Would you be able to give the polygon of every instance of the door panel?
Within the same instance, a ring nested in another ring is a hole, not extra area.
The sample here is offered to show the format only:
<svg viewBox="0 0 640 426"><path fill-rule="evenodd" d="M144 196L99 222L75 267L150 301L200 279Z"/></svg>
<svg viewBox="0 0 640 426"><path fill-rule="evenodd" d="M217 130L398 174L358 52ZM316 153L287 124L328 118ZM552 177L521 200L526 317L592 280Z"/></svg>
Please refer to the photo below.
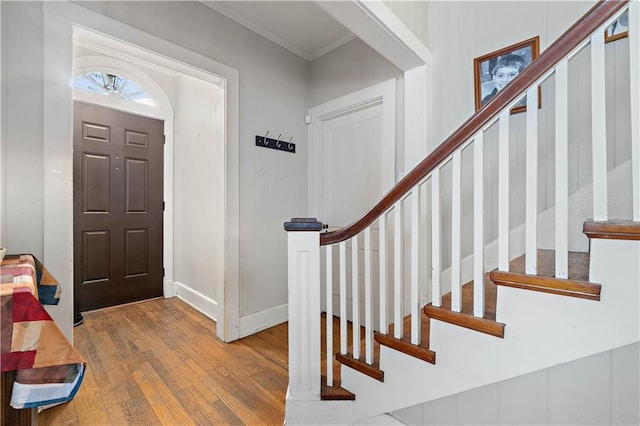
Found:
<svg viewBox="0 0 640 426"><path fill-rule="evenodd" d="M126 165L125 170L126 177L125 181L126 213L147 213L148 189L149 182L148 177L148 162L144 160L126 158L125 161Z"/></svg>
<svg viewBox="0 0 640 426"><path fill-rule="evenodd" d="M382 105L375 105L368 108L324 122L323 134L323 151L325 184L324 219L330 227L345 227L365 213L378 202L384 193L381 173L382 155Z"/></svg>
<svg viewBox="0 0 640 426"><path fill-rule="evenodd" d="M82 159L83 163L82 171L83 197L83 213L108 213L110 209L109 205L110 201L110 156L83 153Z"/></svg>
<svg viewBox="0 0 640 426"><path fill-rule="evenodd" d="M82 277L82 284L88 284L108 281L110 278L110 231L89 231L83 232L81 246L83 262Z"/></svg>
<svg viewBox="0 0 640 426"><path fill-rule="evenodd" d="M99 106L75 102L74 107L74 289L77 312L135 301L162 295L162 264L163 122Z"/></svg>

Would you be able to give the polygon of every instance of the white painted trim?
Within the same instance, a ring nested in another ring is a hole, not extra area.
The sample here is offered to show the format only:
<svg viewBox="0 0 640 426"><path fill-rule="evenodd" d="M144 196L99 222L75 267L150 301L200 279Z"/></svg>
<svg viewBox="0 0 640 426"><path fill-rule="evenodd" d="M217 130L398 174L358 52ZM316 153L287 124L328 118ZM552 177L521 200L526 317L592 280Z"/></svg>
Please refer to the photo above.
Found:
<svg viewBox="0 0 640 426"><path fill-rule="evenodd" d="M218 303L214 300L183 284L176 281L174 284L174 291L176 296L180 299L208 317L217 322L218 312Z"/></svg>
<svg viewBox="0 0 640 426"><path fill-rule="evenodd" d="M384 2L380 1L376 1L354 0L358 5L365 10L370 17L376 21L379 25L408 49L414 53L424 64L431 66L432 62L432 56L431 52L415 35L402 21L393 11L388 8Z"/></svg>
<svg viewBox="0 0 640 426"><path fill-rule="evenodd" d="M288 304L284 304L272 308L245 316L240 318L240 326L239 337L242 338L288 321Z"/></svg>
<svg viewBox="0 0 640 426"><path fill-rule="evenodd" d="M606 143L607 139L606 124L606 116L605 65L605 52L604 39L600 31L591 36L590 50L591 54L591 120L592 142L592 167L594 195L593 219L597 221L608 221L607 190L607 152Z"/></svg>
<svg viewBox="0 0 640 426"><path fill-rule="evenodd" d="M224 256L218 269L219 274L216 278L219 309L223 314L219 316L217 327L218 337L225 342L239 339L239 278L239 72L235 69L204 56L69 2L43 2L45 16L45 31L47 21L58 20L55 27L45 33L45 42L51 37L60 37L66 26L69 32L75 24L100 34L146 50L161 65L169 67L178 63L185 67L179 71L186 74L199 73L195 77L203 79L215 75L216 81L224 80L226 120L225 125L226 156L224 160L225 180L225 235ZM47 261L49 269L63 271L72 265L72 235L70 231L68 237L61 239L45 239L45 254L55 252L61 245L69 248L67 256L59 256L52 262ZM68 99L56 97L50 86L45 84L45 99L50 99L48 107L52 111L65 109L68 102L69 118L71 120L71 85L67 82ZM73 216L70 201L67 211L57 216L61 219L45 221L45 235L53 229L72 229ZM53 69L59 66L60 56L55 49L56 55L45 55L44 69ZM45 119L44 134L51 134L61 126L57 122ZM72 186L70 178L66 185L60 185L58 193L71 200ZM64 136L66 141L72 140L72 125L61 131L60 137ZM56 177L58 172L53 169L45 169L45 182ZM70 141L64 153L57 153L70 162L72 157ZM71 319L73 307L65 307L65 315ZM45 151L45 164L53 158ZM72 37L68 36L68 48L72 43ZM70 287L65 291L72 294L74 290ZM69 83L73 73L69 72Z"/></svg>
<svg viewBox="0 0 640 426"><path fill-rule="evenodd" d="M320 288L320 256L319 231L295 231L287 232L288 286L288 354L289 385L286 398L320 400L321 371Z"/></svg>
<svg viewBox="0 0 640 426"><path fill-rule="evenodd" d="M314 1L318 6L362 40L404 72L425 64L431 65L431 53L417 38L382 1L366 1L356 0L354 1Z"/></svg>
<svg viewBox="0 0 640 426"><path fill-rule="evenodd" d="M396 79L394 78L310 108L308 114L313 118L308 130L309 152L308 174L309 178L308 187L308 208L311 216L323 217L324 207L320 202L323 192L322 186L324 165L322 150L323 130L325 123L333 119L377 105L382 105L382 150L381 157L384 161L381 179L383 187L382 192L388 191L395 183L396 116Z"/></svg>
<svg viewBox="0 0 640 426"><path fill-rule="evenodd" d="M73 223L72 146L73 122L72 95L64 78L67 74L71 75L73 54L71 25L65 26L64 19L44 13L43 19L43 62L46 73L44 81L43 102L43 135L46 135L46 143L42 144L43 166L43 262L60 283L63 296L59 304L46 309L69 340L73 342L73 310L74 306L73 291Z"/></svg>

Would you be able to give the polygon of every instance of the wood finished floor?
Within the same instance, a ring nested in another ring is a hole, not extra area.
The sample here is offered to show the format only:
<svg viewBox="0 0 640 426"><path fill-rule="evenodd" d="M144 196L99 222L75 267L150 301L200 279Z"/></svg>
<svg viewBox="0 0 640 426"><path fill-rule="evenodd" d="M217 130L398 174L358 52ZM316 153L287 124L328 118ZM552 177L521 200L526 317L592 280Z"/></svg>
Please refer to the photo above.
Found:
<svg viewBox="0 0 640 426"><path fill-rule="evenodd" d="M216 324L177 298L153 300L84 314L84 323L74 329L75 345L87 360L88 366L84 382L72 402L45 410L38 415L39 425L208 425L220 424L241 425L282 425L284 420L284 404L288 378L287 363L287 323L283 324L227 345L216 338Z"/></svg>

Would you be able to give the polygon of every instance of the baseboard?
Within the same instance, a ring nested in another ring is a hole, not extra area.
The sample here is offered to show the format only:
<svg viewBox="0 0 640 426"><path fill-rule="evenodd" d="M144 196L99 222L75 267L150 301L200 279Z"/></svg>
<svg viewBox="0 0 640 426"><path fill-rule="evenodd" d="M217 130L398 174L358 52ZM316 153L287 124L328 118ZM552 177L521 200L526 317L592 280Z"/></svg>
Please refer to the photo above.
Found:
<svg viewBox="0 0 640 426"><path fill-rule="evenodd" d="M208 317L217 322L217 302L202 294L192 289L181 283L176 281L174 282L175 294L176 296L190 305Z"/></svg>
<svg viewBox="0 0 640 426"><path fill-rule="evenodd" d="M166 298L176 297L176 291L175 284L171 279L167 278L166 277L163 281L163 296Z"/></svg>
<svg viewBox="0 0 640 426"><path fill-rule="evenodd" d="M239 329L239 337L242 338L282 323L288 321L288 304L284 304L272 308L249 315L240 318Z"/></svg>

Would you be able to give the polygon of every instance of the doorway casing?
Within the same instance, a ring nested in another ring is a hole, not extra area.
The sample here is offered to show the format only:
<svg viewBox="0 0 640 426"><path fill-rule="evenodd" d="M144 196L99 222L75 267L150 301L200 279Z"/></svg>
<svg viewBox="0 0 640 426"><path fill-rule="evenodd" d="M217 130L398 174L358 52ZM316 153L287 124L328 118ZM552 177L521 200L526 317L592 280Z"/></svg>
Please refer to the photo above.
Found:
<svg viewBox="0 0 640 426"><path fill-rule="evenodd" d="M180 72L205 80L217 82L224 87L225 113L224 127L225 157L219 160L224 186L224 235L223 253L218 261L221 267L216 278L218 305L217 334L222 341L231 341L238 338L239 312L239 195L239 74L237 70L206 57L71 3L44 3L44 69L48 69L44 86L44 133L47 137L44 147L44 211L55 212L44 216L44 254L48 267L61 282L65 296L62 303L49 312L68 338L72 339L73 295L73 255L72 242L73 228L72 187L72 113L73 43L74 35L80 33L99 35L106 40L119 40L122 44L143 53L144 59L170 69L178 67ZM172 253L172 242L165 233L165 253ZM173 154L167 147L164 158L171 159ZM165 175L165 182L170 183L174 177ZM170 214L165 214L165 223L169 222Z"/></svg>

